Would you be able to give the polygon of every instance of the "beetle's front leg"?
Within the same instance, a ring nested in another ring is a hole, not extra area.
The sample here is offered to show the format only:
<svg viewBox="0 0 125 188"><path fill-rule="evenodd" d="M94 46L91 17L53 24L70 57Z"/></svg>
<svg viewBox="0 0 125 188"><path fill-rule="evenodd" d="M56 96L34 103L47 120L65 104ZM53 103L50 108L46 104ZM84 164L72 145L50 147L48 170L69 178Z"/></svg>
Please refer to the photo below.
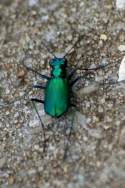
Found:
<svg viewBox="0 0 125 188"><path fill-rule="evenodd" d="M49 80L51 78L49 76L43 75L30 67L27 67L25 64L25 68L28 70L33 72L38 75L42 78Z"/></svg>
<svg viewBox="0 0 125 188"><path fill-rule="evenodd" d="M43 152L47 151L46 150L46 141L45 128L39 113L35 104L35 102L39 102L41 103L45 102L36 98L33 99L33 97L31 100L34 108L40 121L41 126L43 130L43 135L44 139L43 144Z"/></svg>

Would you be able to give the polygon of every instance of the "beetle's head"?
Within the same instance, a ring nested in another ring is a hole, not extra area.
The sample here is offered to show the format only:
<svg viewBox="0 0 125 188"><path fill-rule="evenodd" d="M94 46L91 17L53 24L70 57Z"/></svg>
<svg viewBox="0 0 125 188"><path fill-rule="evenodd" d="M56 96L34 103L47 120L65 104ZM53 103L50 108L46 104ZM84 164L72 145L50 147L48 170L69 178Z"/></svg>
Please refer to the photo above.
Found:
<svg viewBox="0 0 125 188"><path fill-rule="evenodd" d="M51 60L50 61L50 65L52 68L57 67L67 67L67 62L66 58L61 58L55 57Z"/></svg>
<svg viewBox="0 0 125 188"><path fill-rule="evenodd" d="M59 58L55 57L50 61L50 65L52 68L52 72L51 72L53 76L57 77L62 76L64 76L65 72L66 72L67 62L66 58Z"/></svg>

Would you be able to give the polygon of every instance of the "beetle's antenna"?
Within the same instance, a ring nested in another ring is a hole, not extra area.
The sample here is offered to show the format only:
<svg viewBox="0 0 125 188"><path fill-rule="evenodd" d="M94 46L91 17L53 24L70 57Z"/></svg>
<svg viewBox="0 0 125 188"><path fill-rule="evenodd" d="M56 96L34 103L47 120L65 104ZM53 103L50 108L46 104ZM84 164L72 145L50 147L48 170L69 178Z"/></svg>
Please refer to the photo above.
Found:
<svg viewBox="0 0 125 188"><path fill-rule="evenodd" d="M66 53L63 57L64 59L72 50L80 41L83 36L84 38L84 35L80 35L77 40L73 45Z"/></svg>
<svg viewBox="0 0 125 188"><path fill-rule="evenodd" d="M46 44L45 46L45 44L42 40L41 44L43 44L43 45L50 54L55 58L56 58L56 55L51 51L50 50Z"/></svg>
<svg viewBox="0 0 125 188"><path fill-rule="evenodd" d="M66 53L63 57L64 58L69 54L76 45L80 42L81 38L85 37L83 36L85 35L79 35L78 39L77 40L73 45ZM42 40L41 44L43 44L43 45L49 53L53 55L54 58L57 58L55 54L51 51L50 50L47 46L46 44L45 46L45 44Z"/></svg>

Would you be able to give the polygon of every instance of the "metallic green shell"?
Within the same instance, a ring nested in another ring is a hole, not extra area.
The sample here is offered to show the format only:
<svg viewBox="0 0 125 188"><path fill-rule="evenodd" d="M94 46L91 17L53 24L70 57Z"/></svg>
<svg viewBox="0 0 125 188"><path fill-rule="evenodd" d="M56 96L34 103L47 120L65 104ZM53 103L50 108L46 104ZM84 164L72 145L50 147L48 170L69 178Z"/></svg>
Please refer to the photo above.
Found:
<svg viewBox="0 0 125 188"><path fill-rule="evenodd" d="M57 117L61 116L64 112L66 112L69 106L69 88L67 80L59 77L57 78L51 78L47 83L45 91L45 99L44 108L46 113L52 116Z"/></svg>

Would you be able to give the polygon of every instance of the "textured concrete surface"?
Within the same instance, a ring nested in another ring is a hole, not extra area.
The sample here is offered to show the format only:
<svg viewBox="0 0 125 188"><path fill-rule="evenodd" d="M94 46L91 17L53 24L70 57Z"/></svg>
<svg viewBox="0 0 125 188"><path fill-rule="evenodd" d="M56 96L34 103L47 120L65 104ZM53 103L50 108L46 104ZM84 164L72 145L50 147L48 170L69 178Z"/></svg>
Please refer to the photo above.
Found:
<svg viewBox="0 0 125 188"><path fill-rule="evenodd" d="M63 188L125 188L125 96L124 83L123 86L109 83L118 79L118 71L120 63L123 58L125 49L125 38L124 5L121 1L75 0L56 0L52 1L46 0L29 0L25 1L17 0L1 0L0 3L0 188L54 188L58 187ZM73 88L72 96L77 108L70 108L66 114L58 119L52 118L45 114L43 105L39 104L37 106L42 120L45 126L45 132L47 141L46 152L43 152L43 131L40 122L30 101L31 96L44 97L43 91L32 89L33 83L38 82L46 83L42 80L37 75L25 69L24 64L33 68L43 74L49 75L50 70L48 61L52 58L52 54L61 53L65 54L78 39L80 35L80 40L71 52L67 56L70 73L72 68L78 66L76 75L84 75L84 68L90 68L104 64L108 64L108 66L98 71L92 72L89 78L80 80ZM70 128L73 125L71 136L69 140ZM65 160L63 160L65 153L66 155Z"/></svg>

